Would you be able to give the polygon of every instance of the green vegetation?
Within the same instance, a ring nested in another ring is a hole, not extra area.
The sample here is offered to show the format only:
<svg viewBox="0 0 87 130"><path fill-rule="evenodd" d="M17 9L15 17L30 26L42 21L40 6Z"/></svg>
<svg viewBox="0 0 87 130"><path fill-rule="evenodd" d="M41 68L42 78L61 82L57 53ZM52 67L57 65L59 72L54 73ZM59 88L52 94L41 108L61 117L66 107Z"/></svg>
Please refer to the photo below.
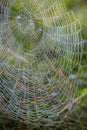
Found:
<svg viewBox="0 0 87 130"><path fill-rule="evenodd" d="M68 10L72 10L74 11L77 18L79 18L83 29L82 30L83 39L85 40L84 47L84 52L82 60L82 68L79 70L78 75L78 86L80 90L81 94L81 96L84 95L84 97L82 97L80 102L76 101L75 104L77 107L76 111L72 113L71 117L70 117L62 123L57 126L56 125L51 127L49 127L50 122L48 122L48 126L43 127L43 126L37 127L39 126L35 127L35 129L33 125L26 125L22 122L16 121L10 119L5 115L1 113L0 122L0 130L48 130L87 130L87 0L64 0ZM17 48L16 52L20 52L20 53L16 55L13 51L9 50L10 53L6 55L9 57L9 64L14 67L14 66L18 67L15 63L17 60L21 67L25 67L23 69L27 68L26 73L28 69L28 67L26 63L28 63L30 67L33 65L33 67L36 71L37 73L37 68L40 68L43 72L43 73L38 75L44 78L44 83L45 84L47 85L48 81L48 76L51 81L52 86L56 84L54 83L53 83L49 72L45 73L44 73L44 69L49 70L47 69L51 66L49 64L43 61L44 56L41 59L40 55L43 55L44 55L44 48L43 50L43 54L39 52L37 54L35 58L34 55L30 56L27 51L29 50L33 50L35 47L39 45L39 42L42 38L43 32L43 28L47 29L46 28L46 24L52 25L55 23L51 21L44 21L44 23L40 20L35 20L34 18L33 25L30 24L32 23L27 23L27 19L28 15L24 9L22 4L18 3L18 0L16 0L12 7L11 15L15 16L10 18L11 21L17 20L15 24L17 28L14 29L14 24L10 25L12 29L9 35L11 35L11 33L13 33L17 43L15 42L13 46L15 51L15 44L16 44L17 44ZM58 66L61 68L62 63L64 68L66 67L67 72L65 71L63 72L68 74L69 66L73 65L74 64L70 61L68 63L65 61L63 56L63 60L60 61L60 66L59 63L56 63L56 66ZM11 89L15 81L14 78L11 77L7 75L2 75L1 78L6 79L8 80L10 87ZM50 58L53 58L52 55L54 52L55 46L53 46L53 44L54 40L50 39L47 41L50 42L53 48L50 52L52 52L49 54L49 52L45 52L46 53L50 55ZM30 18L33 12L34 14L36 9L37 11L37 7L33 4L32 5L29 9L30 13L31 13L29 16ZM34 86L38 88L38 81L41 82L40 78L39 78L35 80L35 76L32 76ZM66 52L64 52L64 56L68 57L69 61L71 58L71 54ZM1 57L3 57L2 53L5 54L4 50L0 50L0 62L3 58ZM44 106L48 111L51 105L51 104L44 104ZM72 71L74 75L78 68L79 67L75 66L74 67ZM31 106L35 106L35 102L33 99L29 102ZM58 54L59 53L56 53L54 57L54 62L55 64ZM26 22L25 24L24 19L24 17L20 16L21 12L22 10L22 14L25 16ZM58 79L60 77L54 76L54 80ZM16 69L15 71L15 76L13 72L12 72L14 76L12 77L16 77ZM27 0L26 0L25 5L23 5L27 7ZM21 56L20 55L23 54L27 59ZM57 14L60 11L55 9ZM37 66L37 61L42 61L38 64ZM30 32L26 29L31 28ZM62 97L64 98L63 100L66 101L66 97ZM41 15L39 11L37 16ZM33 69L31 68L31 73L33 73ZM49 17L51 12L47 14ZM52 72L52 76L56 74ZM47 122L47 120L44 121L43 124ZM64 19L63 20L63 24L65 24ZM0 71L3 70L1 66ZM24 51L23 52L20 50L24 49ZM78 92L75 96L79 95ZM37 121L36 117L34 121ZM20 70L22 75L23 72ZM34 16L30 19L32 20ZM20 45L21 47L23 49L20 49ZM6 87L6 82L4 87ZM72 60L75 62L75 59ZM39 107L38 110L40 111ZM67 111L66 109L64 112ZM38 35L35 34L39 33L38 34ZM66 63L67 64L67 68L66 65ZM56 88L55 91L57 91ZM61 97L59 97L59 98L63 98ZM18 6L15 5L20 5ZM38 25L39 22L39 27ZM57 120L59 119L54 119Z"/></svg>

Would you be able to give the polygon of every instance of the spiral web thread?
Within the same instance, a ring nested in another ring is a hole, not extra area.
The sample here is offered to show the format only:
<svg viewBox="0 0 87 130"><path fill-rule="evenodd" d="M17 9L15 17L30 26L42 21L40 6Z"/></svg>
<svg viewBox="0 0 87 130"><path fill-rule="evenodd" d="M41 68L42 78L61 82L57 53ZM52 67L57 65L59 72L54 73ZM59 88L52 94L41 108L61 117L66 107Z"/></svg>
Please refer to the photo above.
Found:
<svg viewBox="0 0 87 130"><path fill-rule="evenodd" d="M78 83L77 79L73 76L74 70L77 67L79 71L82 55L83 49L83 42L81 34L81 26L78 19L76 19L73 12L71 11L68 12L64 4L63 0L43 0L45 1L39 0L0 0L0 21L1 19L0 28L0 107L2 112L6 114L11 118L17 120L23 121L27 124L42 125L55 125L62 122L66 118L73 112L76 108L74 101L77 96L79 96Z"/></svg>

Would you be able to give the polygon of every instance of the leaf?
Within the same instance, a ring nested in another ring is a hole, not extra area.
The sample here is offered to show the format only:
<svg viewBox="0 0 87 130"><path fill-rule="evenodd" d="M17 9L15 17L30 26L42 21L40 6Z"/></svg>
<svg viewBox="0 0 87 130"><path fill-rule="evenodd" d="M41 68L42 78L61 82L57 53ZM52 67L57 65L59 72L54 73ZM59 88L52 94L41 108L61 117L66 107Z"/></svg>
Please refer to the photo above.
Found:
<svg viewBox="0 0 87 130"><path fill-rule="evenodd" d="M82 94L87 94L87 88L86 88L82 90Z"/></svg>

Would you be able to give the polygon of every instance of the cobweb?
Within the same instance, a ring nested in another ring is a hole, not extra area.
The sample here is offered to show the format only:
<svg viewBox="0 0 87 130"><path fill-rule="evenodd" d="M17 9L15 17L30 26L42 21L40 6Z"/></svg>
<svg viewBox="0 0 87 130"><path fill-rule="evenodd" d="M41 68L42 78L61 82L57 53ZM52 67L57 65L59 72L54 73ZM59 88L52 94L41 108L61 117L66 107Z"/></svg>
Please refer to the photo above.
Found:
<svg viewBox="0 0 87 130"><path fill-rule="evenodd" d="M75 99L79 96L80 92L78 88L78 81L74 74L77 69L79 70L83 51L83 40L81 34L81 26L79 21L74 15L73 11L67 11L64 4L63 0L43 0L45 1L39 0L0 0L0 60L0 110L11 118L15 120L19 120L25 122L26 124L41 125L55 125L62 122L76 109L76 105ZM76 74L78 76L78 70Z"/></svg>

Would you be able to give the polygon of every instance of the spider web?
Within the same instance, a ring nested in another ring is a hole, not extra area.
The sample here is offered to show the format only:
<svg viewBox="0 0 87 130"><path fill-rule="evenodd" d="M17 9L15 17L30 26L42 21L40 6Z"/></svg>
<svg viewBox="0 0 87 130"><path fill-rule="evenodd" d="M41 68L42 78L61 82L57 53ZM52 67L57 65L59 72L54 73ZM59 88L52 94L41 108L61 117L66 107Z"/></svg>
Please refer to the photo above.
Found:
<svg viewBox="0 0 87 130"><path fill-rule="evenodd" d="M7 0L0 0L0 20L1 18L0 27L0 108L2 112L6 114L11 118L15 120L19 120L25 122L26 124L43 125L55 125L62 122L76 109L76 106L74 100L79 96L80 92L78 88L78 80L73 74L76 67L79 71L83 50L83 40L81 34L81 26L79 21L74 15L73 11L67 11L64 4L63 0L43 0L45 1L39 0L11 0L13 1Z"/></svg>

